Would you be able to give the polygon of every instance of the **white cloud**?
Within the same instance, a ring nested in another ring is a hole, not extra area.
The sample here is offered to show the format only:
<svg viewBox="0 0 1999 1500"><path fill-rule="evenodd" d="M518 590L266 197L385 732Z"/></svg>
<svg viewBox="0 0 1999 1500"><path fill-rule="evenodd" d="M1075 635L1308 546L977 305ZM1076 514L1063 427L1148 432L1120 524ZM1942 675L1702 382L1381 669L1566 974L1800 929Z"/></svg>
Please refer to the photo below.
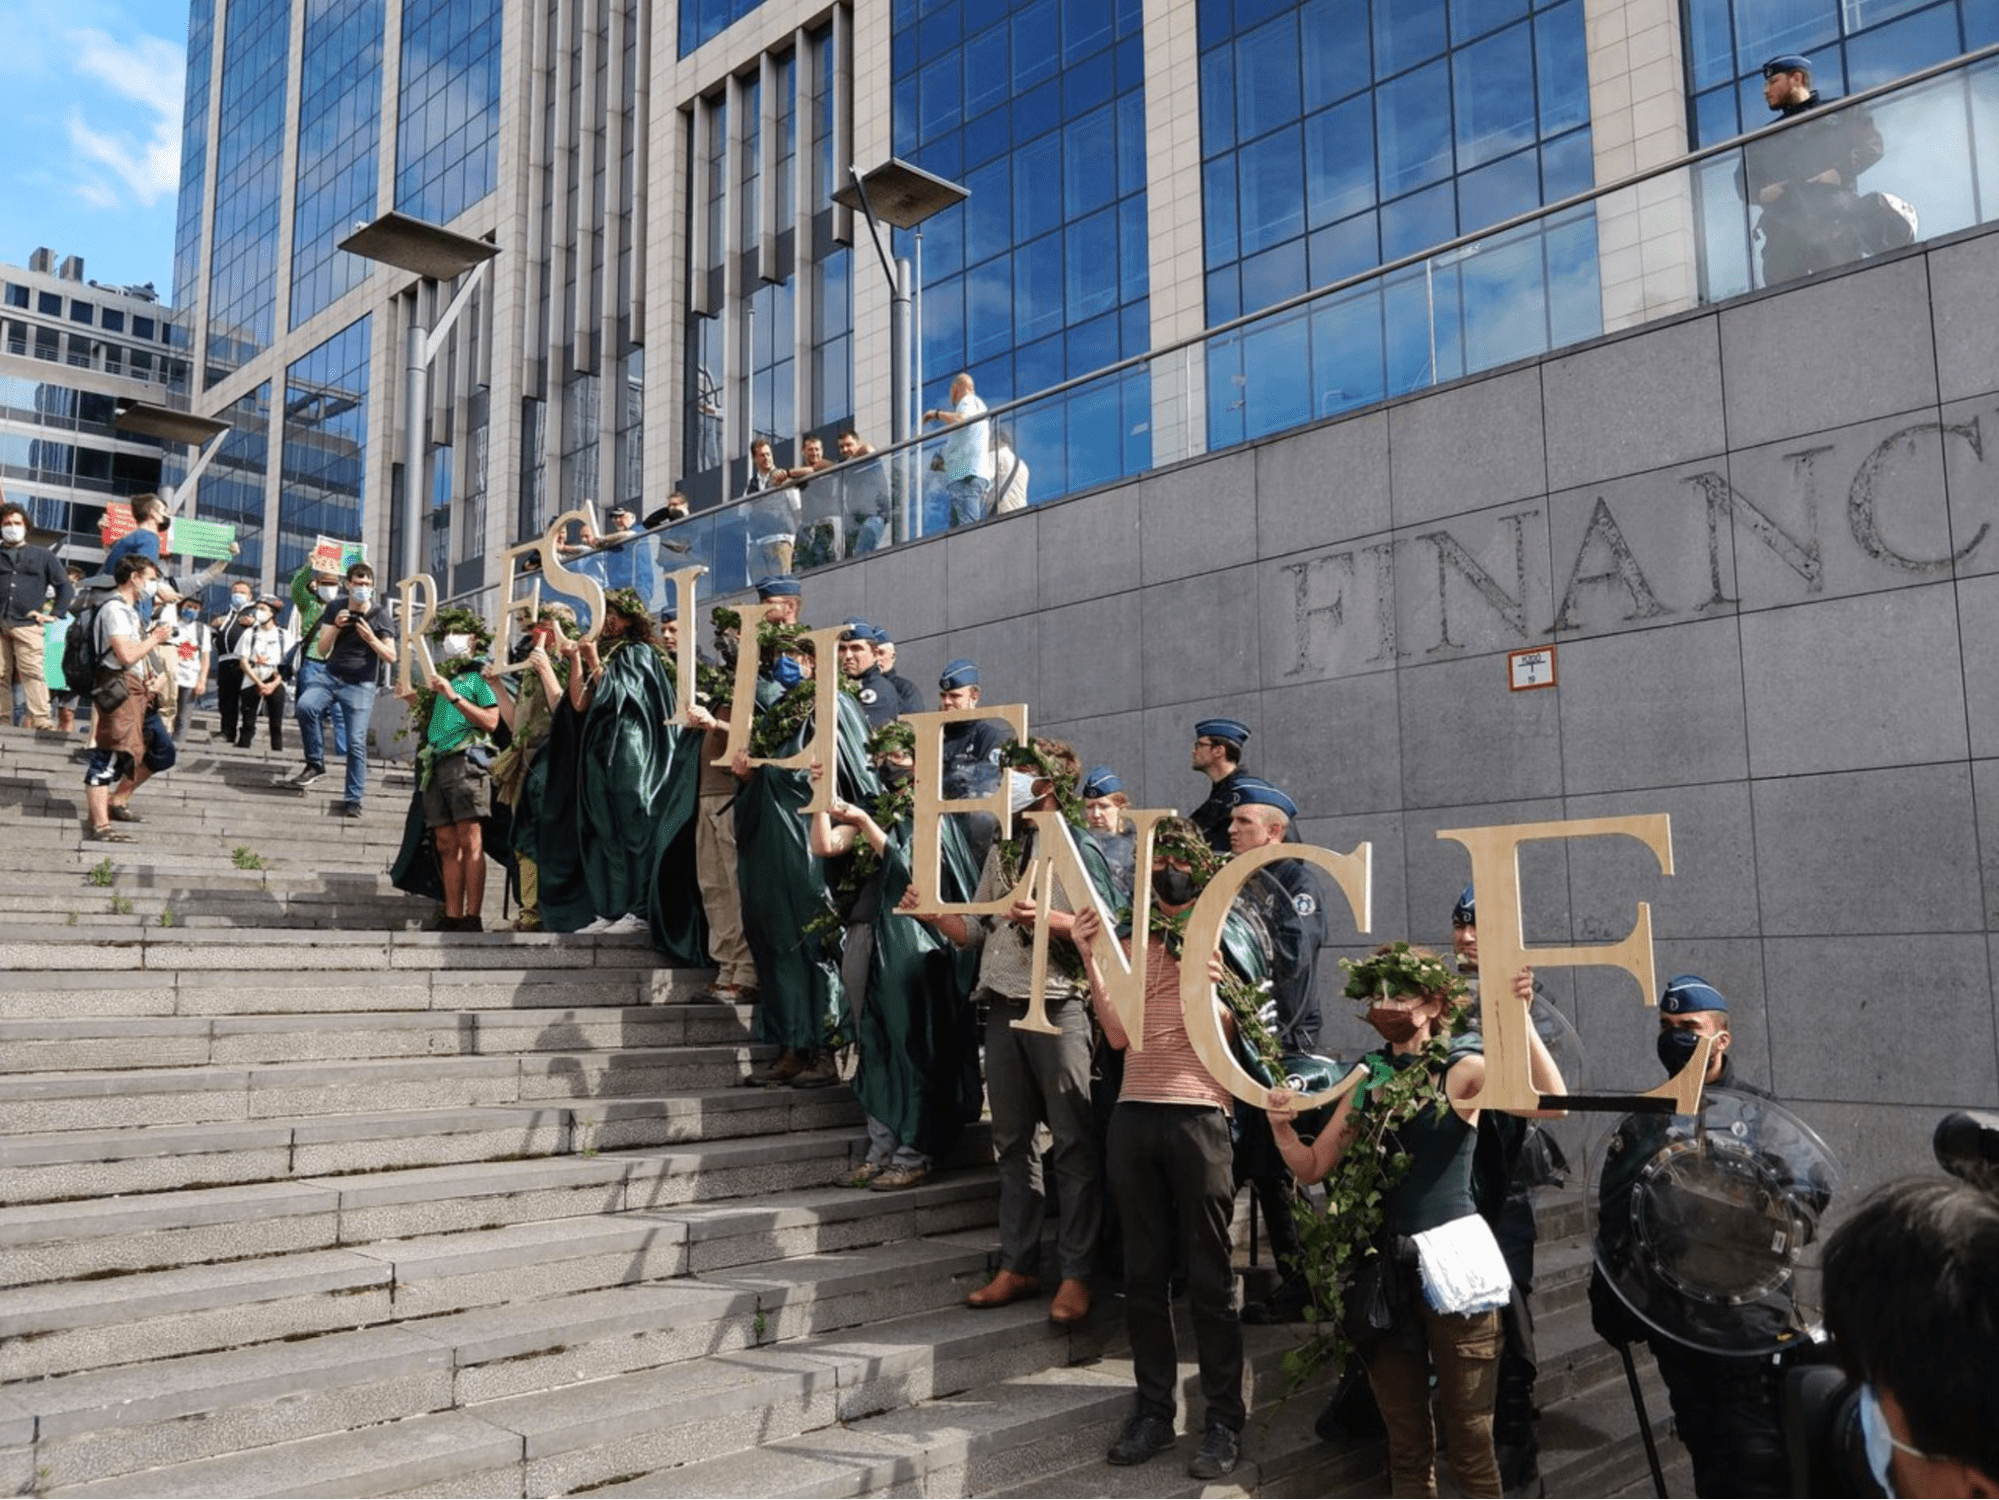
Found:
<svg viewBox="0 0 1999 1500"><path fill-rule="evenodd" d="M152 206L178 191L185 63L184 48L161 38L140 34L125 42L99 30L77 30L67 33L76 71L99 86L86 90L90 106L71 106L65 125L77 159L76 194L98 207Z"/></svg>

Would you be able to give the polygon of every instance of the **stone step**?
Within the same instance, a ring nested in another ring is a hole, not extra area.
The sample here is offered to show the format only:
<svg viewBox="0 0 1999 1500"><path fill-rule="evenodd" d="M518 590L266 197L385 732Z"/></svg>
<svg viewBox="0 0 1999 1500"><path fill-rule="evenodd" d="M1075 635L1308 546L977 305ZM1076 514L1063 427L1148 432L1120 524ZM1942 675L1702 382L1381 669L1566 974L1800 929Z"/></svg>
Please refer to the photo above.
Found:
<svg viewBox="0 0 1999 1500"><path fill-rule="evenodd" d="M436 1011L347 1012L313 1016L202 1016L0 1020L0 1074L437 1056L480 1056L644 1050L692 1045L744 1046L750 1041L749 1008L706 1003L665 1006L451 1013Z"/></svg>
<svg viewBox="0 0 1999 1500"><path fill-rule="evenodd" d="M0 1145L0 1240L14 1256L5 1268L8 1281L42 1280L225 1258L232 1253L226 1225L239 1216L261 1219L295 1211L280 1194L265 1203L257 1193L317 1177L472 1164L673 1144L693 1145L795 1131L852 1128L863 1119L849 1090L754 1090L737 1088L699 1091L671 1098L581 1101L571 1105L472 1108L17 1136ZM245 1194L237 1209L209 1201L209 1189ZM974 1130L960 1159L976 1161L987 1135ZM115 1195L142 1195L126 1201L92 1202ZM264 1223L250 1237L275 1230Z"/></svg>
<svg viewBox="0 0 1999 1500"><path fill-rule="evenodd" d="M649 1095L727 1087L740 1081L752 1060L747 1044L624 1049L614 1052L439 1057L45 1073L0 1078L0 1136L120 1127L139 1127Z"/></svg>
<svg viewBox="0 0 1999 1500"><path fill-rule="evenodd" d="M645 933L617 934L346 932L320 928L219 931L146 928L129 935L81 934L62 925L11 925L0 938L0 971L45 971L58 951L64 968L72 971L203 970L358 973L430 968L590 968L609 971L656 967L658 956Z"/></svg>
<svg viewBox="0 0 1999 1500"><path fill-rule="evenodd" d="M188 967L119 971L0 967L0 1016L13 1020L86 1017L249 1016L305 1017L363 1012L485 1012L524 1009L588 1012L688 1002L705 983L711 971L681 971L640 966L592 967L595 953L577 953L574 966L484 966L463 969L405 967L391 971L344 969L328 964L295 970ZM617 944L614 954L631 953L627 940L578 935L565 940L572 945ZM56 955L45 949L38 956L43 964ZM474 935L437 934L467 942Z"/></svg>
<svg viewBox="0 0 1999 1500"><path fill-rule="evenodd" d="M950 1244L903 1243L788 1263L777 1281L753 1266L731 1274L547 1300L536 1321L523 1321L521 1308L496 1307L379 1330L299 1341L294 1368L271 1360L268 1351L237 1351L20 1387L43 1427L36 1460L47 1467L50 1493L174 1495L265 1493L383 1494L424 1490L479 1494L552 1493L561 1474L614 1474L637 1453L693 1455L832 1416L841 1390L858 1390L871 1371L868 1357L777 1344L779 1322L832 1330L862 1322L896 1331L895 1319L933 1323L984 1274L985 1254ZM484 1440L469 1441L468 1421L512 1436L512 1466L495 1465ZM261 1447L199 1458L211 1421L226 1446L267 1434ZM427 1456L422 1477L404 1467L385 1477L385 1458L413 1452ZM369 1412L395 1413L402 1420L361 1427ZM474 1393L496 1384L518 1389L482 1399ZM615 1369L615 1360L653 1360L638 1368ZM996 1324L988 1340L1014 1333ZM320 1436L289 1437L317 1425Z"/></svg>
<svg viewBox="0 0 1999 1500"><path fill-rule="evenodd" d="M786 1143L752 1139L611 1156L455 1166L297 1182L332 1195L288 1202L318 1235L332 1229L346 1249L310 1249L247 1260L16 1287L0 1292L0 1380L22 1380L436 1313L498 1300L634 1279L621 1271L639 1244L665 1246L648 1276L676 1276L695 1263L723 1266L807 1251L822 1237L868 1244L915 1229L919 1205L939 1228L991 1222L990 1173L942 1183L900 1209L891 1196L826 1189L862 1144L849 1130L805 1133ZM767 1205L742 1216L716 1199L813 1189L787 1210ZM777 1287L790 1275L781 1267L762 1272Z"/></svg>

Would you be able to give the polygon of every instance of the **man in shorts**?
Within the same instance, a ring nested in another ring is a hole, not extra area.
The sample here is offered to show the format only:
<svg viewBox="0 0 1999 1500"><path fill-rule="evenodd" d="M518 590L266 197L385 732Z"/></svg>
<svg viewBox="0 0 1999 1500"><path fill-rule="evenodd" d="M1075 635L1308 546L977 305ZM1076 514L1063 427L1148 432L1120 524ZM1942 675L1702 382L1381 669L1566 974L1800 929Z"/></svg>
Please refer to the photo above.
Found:
<svg viewBox="0 0 1999 1500"><path fill-rule="evenodd" d="M487 744L500 718L496 692L485 674L492 633L477 617L465 609L441 610L431 632L439 666L428 684L432 697L418 762L426 826L434 835L446 900L438 931L480 932L485 879L482 819L490 812L490 776L469 752Z"/></svg>

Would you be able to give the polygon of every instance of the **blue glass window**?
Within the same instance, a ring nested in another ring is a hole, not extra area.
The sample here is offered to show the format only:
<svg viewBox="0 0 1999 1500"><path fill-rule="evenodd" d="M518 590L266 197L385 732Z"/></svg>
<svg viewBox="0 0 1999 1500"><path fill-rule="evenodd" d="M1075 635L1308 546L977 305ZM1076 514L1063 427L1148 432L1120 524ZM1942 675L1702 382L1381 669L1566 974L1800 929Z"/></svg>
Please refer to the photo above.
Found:
<svg viewBox="0 0 1999 1500"><path fill-rule="evenodd" d="M1300 53L1303 70L1303 108L1313 111L1367 87L1372 79L1366 20L1367 0L1306 0L1299 12L1301 35ZM1203 115L1208 111L1204 74Z"/></svg>
<svg viewBox="0 0 1999 1500"><path fill-rule="evenodd" d="M364 316L286 368L279 491L277 577L283 581L307 559L318 535L353 541L365 540L365 465L369 383L369 318ZM209 482L203 482L203 515L211 513ZM262 518L261 483L254 513Z"/></svg>
<svg viewBox="0 0 1999 1500"><path fill-rule="evenodd" d="M1445 0L1387 0L1374 6L1375 77L1390 77L1443 52L1446 45Z"/></svg>
<svg viewBox="0 0 1999 1500"><path fill-rule="evenodd" d="M1534 76L1531 29L1522 23L1453 53L1453 104L1458 166L1463 171L1516 151L1536 140L1535 101L1521 81Z"/></svg>
<svg viewBox="0 0 1999 1500"><path fill-rule="evenodd" d="M337 244L355 224L375 218L384 0L310 0L306 13L291 277L290 327L297 328L366 276L370 267L364 260L338 251Z"/></svg>
<svg viewBox="0 0 1999 1500"><path fill-rule="evenodd" d="M499 7L467 5L461 0L405 0L402 17L400 98L395 197L398 210L434 222L446 224L491 192L496 183L502 25Z"/></svg>
<svg viewBox="0 0 1999 1500"><path fill-rule="evenodd" d="M1388 198L1447 176L1451 170L1450 113L1444 105L1448 98L1448 67L1442 61L1381 86L1376 92L1376 141L1381 191Z"/></svg>
<svg viewBox="0 0 1999 1500"><path fill-rule="evenodd" d="M1357 97L1309 118L1305 123L1306 199L1311 225L1317 227L1352 214L1376 202L1371 100Z"/></svg>
<svg viewBox="0 0 1999 1500"><path fill-rule="evenodd" d="M1297 120L1300 112L1300 71L1298 61L1298 31L1295 18L1287 15L1239 39L1235 47L1237 137L1247 142Z"/></svg>
<svg viewBox="0 0 1999 1500"><path fill-rule="evenodd" d="M1304 201L1298 190L1303 173L1301 129L1295 125L1246 146L1238 155L1241 251L1247 256L1303 234L1305 226Z"/></svg>
<svg viewBox="0 0 1999 1500"><path fill-rule="evenodd" d="M1581 0L1568 0L1538 15L1535 21L1535 47L1541 133L1546 136L1589 122L1587 54Z"/></svg>

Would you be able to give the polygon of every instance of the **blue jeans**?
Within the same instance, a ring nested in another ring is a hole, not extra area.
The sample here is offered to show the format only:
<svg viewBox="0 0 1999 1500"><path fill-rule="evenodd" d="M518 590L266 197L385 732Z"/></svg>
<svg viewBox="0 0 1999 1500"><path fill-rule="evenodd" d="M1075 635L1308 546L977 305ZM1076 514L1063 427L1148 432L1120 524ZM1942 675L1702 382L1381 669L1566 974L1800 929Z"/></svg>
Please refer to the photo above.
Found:
<svg viewBox="0 0 1999 1500"><path fill-rule="evenodd" d="M294 701L294 710L303 726L303 699L307 689L317 683L331 683L323 663L307 659L300 664L296 683L297 695ZM336 756L345 757L348 753L348 739L344 711L337 700L326 700L332 702L331 715L332 732ZM322 717L327 713L326 702L322 701L315 716ZM310 757L317 763L324 764L317 755ZM323 743L323 739L311 743Z"/></svg>
<svg viewBox="0 0 1999 1500"><path fill-rule="evenodd" d="M983 519L987 516L986 499L990 489L990 481L978 475L971 475L949 481L948 488L951 510L951 523L953 527L968 525Z"/></svg>
<svg viewBox="0 0 1999 1500"><path fill-rule="evenodd" d="M325 765L321 716L336 705L344 712L347 732L345 784L345 801L358 806L365 793L367 771L366 752L368 727L377 693L375 682L349 683L336 678L322 668L299 694L296 710L306 760L313 765Z"/></svg>

